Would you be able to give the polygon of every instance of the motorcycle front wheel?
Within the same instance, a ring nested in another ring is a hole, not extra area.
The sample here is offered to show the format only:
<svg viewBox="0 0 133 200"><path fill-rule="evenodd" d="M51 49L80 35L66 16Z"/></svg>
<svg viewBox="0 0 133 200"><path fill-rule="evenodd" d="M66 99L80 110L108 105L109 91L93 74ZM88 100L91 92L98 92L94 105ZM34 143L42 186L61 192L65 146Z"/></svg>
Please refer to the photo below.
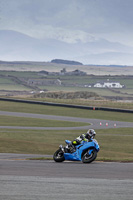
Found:
<svg viewBox="0 0 133 200"><path fill-rule="evenodd" d="M54 153L53 158L56 162L63 162L65 160L64 153L60 150L62 149L59 149Z"/></svg>
<svg viewBox="0 0 133 200"><path fill-rule="evenodd" d="M97 151L95 149L89 149L83 153L82 158L82 162L85 163L90 163L96 159L97 155ZM89 151L91 150L91 154L89 154Z"/></svg>

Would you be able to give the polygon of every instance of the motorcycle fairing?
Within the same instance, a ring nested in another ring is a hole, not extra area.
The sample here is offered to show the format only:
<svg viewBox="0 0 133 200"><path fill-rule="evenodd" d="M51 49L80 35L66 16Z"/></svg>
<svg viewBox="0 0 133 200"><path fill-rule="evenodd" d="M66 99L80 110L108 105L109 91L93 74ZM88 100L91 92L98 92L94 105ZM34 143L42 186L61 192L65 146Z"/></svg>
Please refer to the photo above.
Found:
<svg viewBox="0 0 133 200"><path fill-rule="evenodd" d="M79 156L77 151L73 153L64 153L65 160L77 161L81 161L81 160L80 156Z"/></svg>
<svg viewBox="0 0 133 200"><path fill-rule="evenodd" d="M81 161L82 157L83 150L84 151L85 151L90 148L91 149L95 148L98 152L99 150L99 146L95 141L89 142L85 142L84 140L81 144L76 146L76 151L72 153L64 153L65 160L77 161ZM91 151L88 153L91 154Z"/></svg>

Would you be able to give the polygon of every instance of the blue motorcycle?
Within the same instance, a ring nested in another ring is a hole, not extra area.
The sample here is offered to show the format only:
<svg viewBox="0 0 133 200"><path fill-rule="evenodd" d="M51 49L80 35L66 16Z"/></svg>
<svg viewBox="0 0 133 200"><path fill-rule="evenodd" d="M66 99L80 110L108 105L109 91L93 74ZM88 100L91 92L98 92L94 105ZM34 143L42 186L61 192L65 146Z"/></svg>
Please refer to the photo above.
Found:
<svg viewBox="0 0 133 200"><path fill-rule="evenodd" d="M71 143L71 141L67 140L65 140L66 144L66 147L64 147L61 145L60 145L58 150L54 153L53 158L56 162L62 162L66 160L73 161L82 161L84 163L90 163L96 159L97 155L98 152L100 148L98 142L94 139L93 139L89 142L83 141L78 145L74 147L69 146Z"/></svg>

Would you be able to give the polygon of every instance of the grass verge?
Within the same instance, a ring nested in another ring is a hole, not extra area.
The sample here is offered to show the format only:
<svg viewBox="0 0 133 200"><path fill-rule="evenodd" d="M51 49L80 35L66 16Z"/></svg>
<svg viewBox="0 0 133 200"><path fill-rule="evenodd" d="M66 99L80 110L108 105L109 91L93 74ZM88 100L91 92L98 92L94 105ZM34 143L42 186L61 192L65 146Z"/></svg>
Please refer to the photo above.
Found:
<svg viewBox="0 0 133 200"><path fill-rule="evenodd" d="M74 139L79 135L85 131L67 131L65 130L61 131L56 131L48 130L43 131L39 130L40 131L30 130L15 130L9 131L11 130L2 129L4 130L0 130L0 152L3 153L15 153L36 154L40 154L45 155L43 154L52 155L58 149L59 144L65 145L65 139L73 140ZM133 128L119 128L117 129L116 129L97 130L97 134L96 138L98 141L100 146L100 150L98 154L97 160L104 161L114 161L133 162Z"/></svg>
<svg viewBox="0 0 133 200"><path fill-rule="evenodd" d="M54 106L49 106L33 104L24 103L10 102L0 101L0 110L3 111L18 112L29 113L42 114L51 115L68 116L75 117L92 118L97 119L112 120L129 122L133 122L133 114L131 113L110 112L106 111L86 110L74 108L69 108Z"/></svg>
<svg viewBox="0 0 133 200"><path fill-rule="evenodd" d="M75 122L63 121L55 120L39 119L34 118L20 117L5 116L1 116L0 114L0 126L20 126L29 127L27 126L36 127L71 127L84 126L89 125L89 123Z"/></svg>

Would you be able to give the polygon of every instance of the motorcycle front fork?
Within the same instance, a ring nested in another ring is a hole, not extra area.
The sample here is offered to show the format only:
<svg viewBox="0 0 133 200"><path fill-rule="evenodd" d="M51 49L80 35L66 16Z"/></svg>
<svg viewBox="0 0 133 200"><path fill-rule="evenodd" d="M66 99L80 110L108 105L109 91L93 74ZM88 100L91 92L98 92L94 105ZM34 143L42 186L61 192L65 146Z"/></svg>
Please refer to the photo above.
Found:
<svg viewBox="0 0 133 200"><path fill-rule="evenodd" d="M64 149L62 145L59 146L59 147L64 154Z"/></svg>

